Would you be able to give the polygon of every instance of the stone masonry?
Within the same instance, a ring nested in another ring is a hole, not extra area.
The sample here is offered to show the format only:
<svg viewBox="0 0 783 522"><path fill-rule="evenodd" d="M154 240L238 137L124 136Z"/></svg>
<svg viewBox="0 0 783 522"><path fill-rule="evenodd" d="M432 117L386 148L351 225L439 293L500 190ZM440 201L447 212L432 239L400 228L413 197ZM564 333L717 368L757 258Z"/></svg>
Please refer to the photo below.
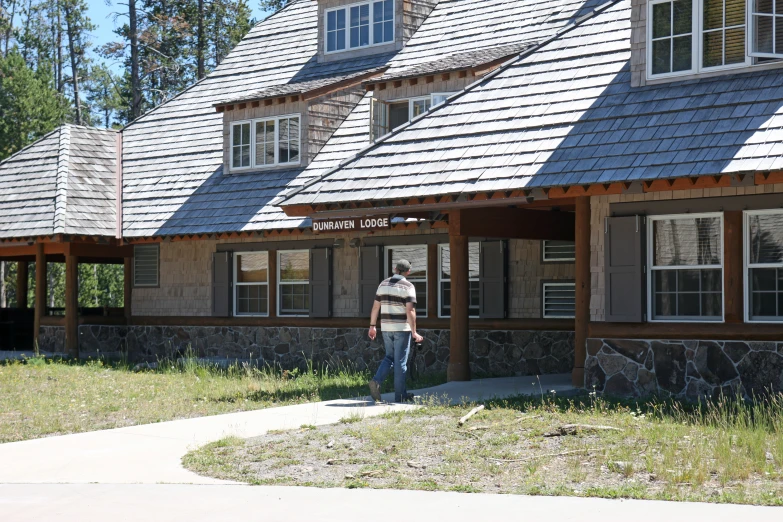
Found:
<svg viewBox="0 0 783 522"><path fill-rule="evenodd" d="M82 325L79 329L80 358L108 356L125 353L131 361L154 361L160 358L181 356L190 348L200 357L221 357L243 359L261 359L266 363L287 369L306 368L309 360L319 364L374 370L384 355L382 342L371 342L363 328L248 327L172 326L112 326ZM475 330L470 332L470 363L474 376L532 375L570 372L573 367L573 333L553 331L491 331ZM448 366L450 333L446 330L421 330L425 339L415 357L415 368L420 373L444 372ZM62 351L64 336L56 328L41 330L43 342L54 351Z"/></svg>
<svg viewBox="0 0 783 522"><path fill-rule="evenodd" d="M686 340L588 339L585 369L585 384L588 389L614 396L635 397L657 395L695 400L702 398L713 398L721 393L732 394L736 392L748 397L754 394L783 391L783 342L709 341Z"/></svg>

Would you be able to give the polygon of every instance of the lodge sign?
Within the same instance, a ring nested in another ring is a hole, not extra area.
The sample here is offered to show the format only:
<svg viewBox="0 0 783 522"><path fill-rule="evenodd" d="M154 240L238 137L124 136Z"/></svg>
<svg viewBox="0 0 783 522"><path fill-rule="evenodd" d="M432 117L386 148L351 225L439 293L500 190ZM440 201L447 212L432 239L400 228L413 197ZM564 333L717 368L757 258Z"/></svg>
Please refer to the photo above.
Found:
<svg viewBox="0 0 783 522"><path fill-rule="evenodd" d="M352 218L348 218L313 220L312 226L315 233L336 232L344 232L374 230L382 230L390 228L390 220L389 216L371 216L373 217Z"/></svg>

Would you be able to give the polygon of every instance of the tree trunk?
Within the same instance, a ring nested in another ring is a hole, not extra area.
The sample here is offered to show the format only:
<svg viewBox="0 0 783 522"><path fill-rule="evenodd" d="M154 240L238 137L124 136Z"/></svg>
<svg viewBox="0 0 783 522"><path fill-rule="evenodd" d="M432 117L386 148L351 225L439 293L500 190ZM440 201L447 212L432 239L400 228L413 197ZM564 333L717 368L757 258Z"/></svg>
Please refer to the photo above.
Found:
<svg viewBox="0 0 783 522"><path fill-rule="evenodd" d="M59 2L55 2L57 11L56 16L57 23L56 32L56 46L57 44L56 55L57 68L56 75L56 83L58 92L62 94L64 89L63 74L62 39L62 28L61 11Z"/></svg>
<svg viewBox="0 0 783 522"><path fill-rule="evenodd" d="M6 30L5 39L5 43L4 56L8 56L9 47L15 15L16 0L11 0L11 13L9 19L9 24Z"/></svg>
<svg viewBox="0 0 783 522"><path fill-rule="evenodd" d="M128 0L129 12L129 35L131 51L131 120L138 118L141 112L141 91L139 71L139 56L137 26L136 0Z"/></svg>
<svg viewBox="0 0 783 522"><path fill-rule="evenodd" d="M204 25L204 0L198 0L198 12L197 45L197 76L199 80L205 76L204 51L205 48L204 43L205 36Z"/></svg>
<svg viewBox="0 0 783 522"><path fill-rule="evenodd" d="M6 261L0 261L0 308L6 308L7 304L7 296L6 275L7 265Z"/></svg>
<svg viewBox="0 0 783 522"><path fill-rule="evenodd" d="M67 1L64 5L67 33L68 33L70 60L72 72L72 79L74 103L76 120L76 125L83 125L82 119L79 94L78 69L78 61L76 55L76 50L74 41L76 36L75 33L76 29L74 26L71 14L71 10Z"/></svg>
<svg viewBox="0 0 783 522"><path fill-rule="evenodd" d="M47 269L46 273L48 278L47 289L49 300L48 308L54 308L55 304L55 291L56 277L55 270L51 270Z"/></svg>
<svg viewBox="0 0 783 522"><path fill-rule="evenodd" d="M24 33L25 39L29 38L29 28L31 17L32 19L31 12L32 0L28 0L28 1L24 26ZM29 48L26 41L25 44L22 55L24 60L27 65L28 63L28 52Z"/></svg>

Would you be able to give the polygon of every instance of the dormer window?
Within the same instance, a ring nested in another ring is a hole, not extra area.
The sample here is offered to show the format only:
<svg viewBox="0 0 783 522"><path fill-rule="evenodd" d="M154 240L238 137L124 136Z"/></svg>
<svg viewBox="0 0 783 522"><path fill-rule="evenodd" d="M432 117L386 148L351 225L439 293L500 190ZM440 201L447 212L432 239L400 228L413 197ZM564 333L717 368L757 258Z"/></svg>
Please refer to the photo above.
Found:
<svg viewBox="0 0 783 522"><path fill-rule="evenodd" d="M295 165L300 163L300 149L301 139L299 115L286 115L261 119L240 121L231 123L231 170L243 170L253 168L262 168L280 165Z"/></svg>
<svg viewBox="0 0 783 522"><path fill-rule="evenodd" d="M381 0L379 1L358 3L327 10L325 14L326 33L326 52L331 53L394 42L394 0Z"/></svg>
<svg viewBox="0 0 783 522"><path fill-rule="evenodd" d="M421 115L427 112L432 108L444 103L448 97L455 93L434 93L428 96L386 101L378 100L374 98L371 101L371 140L375 140L380 137Z"/></svg>
<svg viewBox="0 0 783 522"><path fill-rule="evenodd" d="M650 0L648 4L648 43L647 48L648 78L653 79L749 66L759 62L756 58L783 58L783 8L777 9L778 3L771 0L750 0L750 5L746 4L746 0Z"/></svg>

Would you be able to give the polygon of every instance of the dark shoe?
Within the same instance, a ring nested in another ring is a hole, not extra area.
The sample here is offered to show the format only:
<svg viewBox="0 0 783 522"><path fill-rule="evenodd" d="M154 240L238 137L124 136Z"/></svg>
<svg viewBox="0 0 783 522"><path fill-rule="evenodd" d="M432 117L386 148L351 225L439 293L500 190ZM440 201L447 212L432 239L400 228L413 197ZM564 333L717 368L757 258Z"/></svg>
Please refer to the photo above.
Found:
<svg viewBox="0 0 783 522"><path fill-rule="evenodd" d="M401 402L399 403L412 403L416 400L414 394L410 393L406 393Z"/></svg>
<svg viewBox="0 0 783 522"><path fill-rule="evenodd" d="M380 387L379 383L374 380L370 380L368 384L370 390L370 394L372 398L375 402L382 402L380 391Z"/></svg>

